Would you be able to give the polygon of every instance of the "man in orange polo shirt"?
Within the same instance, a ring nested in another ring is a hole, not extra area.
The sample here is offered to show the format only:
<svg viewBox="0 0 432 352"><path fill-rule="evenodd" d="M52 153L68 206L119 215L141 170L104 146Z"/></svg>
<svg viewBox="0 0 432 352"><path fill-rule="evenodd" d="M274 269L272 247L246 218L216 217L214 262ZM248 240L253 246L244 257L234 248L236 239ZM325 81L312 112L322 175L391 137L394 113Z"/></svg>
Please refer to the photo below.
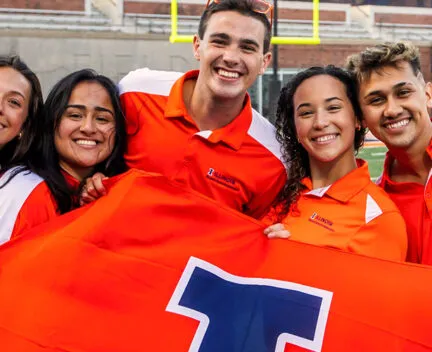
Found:
<svg viewBox="0 0 432 352"><path fill-rule="evenodd" d="M280 149L273 126L252 108L247 90L265 70L272 58L269 49L271 34L271 24L266 14L272 11L272 6L263 0L217 0L209 3L201 18L198 32L193 41L194 56L199 62L199 69L183 74L140 69L129 73L119 84L122 102L127 122L128 143L125 158L129 167L160 173L199 192L235 209L256 218L263 216L286 181L286 171L280 159Z"/></svg>
<svg viewBox="0 0 432 352"><path fill-rule="evenodd" d="M408 248L407 261L432 265L432 179L432 125L428 110L432 105L432 84L425 82L421 72L418 49L410 43L398 42L377 45L349 58L347 67L355 73L360 84L359 98L366 125L377 139L383 141L389 150L386 157L384 171L378 183L387 192L399 208L406 222L408 235Z"/></svg>

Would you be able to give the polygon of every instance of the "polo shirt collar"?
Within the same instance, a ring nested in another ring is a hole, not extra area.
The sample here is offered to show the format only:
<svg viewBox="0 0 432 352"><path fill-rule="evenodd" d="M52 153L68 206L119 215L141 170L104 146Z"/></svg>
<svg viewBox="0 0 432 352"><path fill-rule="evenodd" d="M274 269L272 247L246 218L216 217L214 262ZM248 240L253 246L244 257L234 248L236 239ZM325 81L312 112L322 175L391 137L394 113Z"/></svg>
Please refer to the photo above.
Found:
<svg viewBox="0 0 432 352"><path fill-rule="evenodd" d="M198 70L193 70L187 72L176 81L173 86L168 97L164 115L167 118L182 118L197 128L197 134L213 143L223 142L235 150L238 150L241 146L245 139L252 121L252 108L250 98L247 93L246 96L243 109L237 117L229 124L213 131L198 131L198 128L191 116L189 116L183 100L183 87L186 80L191 79L197 79L199 72Z"/></svg>
<svg viewBox="0 0 432 352"><path fill-rule="evenodd" d="M393 162L394 162L394 157L389 153L391 152L387 151L384 163L383 171L381 175L376 182L380 187L384 188L387 186L395 186L400 183L395 182L391 180L390 175L390 168ZM430 158L432 159L432 139L431 139L428 146L427 145L426 151ZM431 176L432 169L429 175L429 179Z"/></svg>
<svg viewBox="0 0 432 352"><path fill-rule="evenodd" d="M304 194L322 198L325 194L326 195L343 203L346 203L361 191L370 183L370 176L367 162L361 159L357 159L357 168L352 171L331 185L317 189L312 189L312 182L310 178L303 179L302 182L309 190Z"/></svg>

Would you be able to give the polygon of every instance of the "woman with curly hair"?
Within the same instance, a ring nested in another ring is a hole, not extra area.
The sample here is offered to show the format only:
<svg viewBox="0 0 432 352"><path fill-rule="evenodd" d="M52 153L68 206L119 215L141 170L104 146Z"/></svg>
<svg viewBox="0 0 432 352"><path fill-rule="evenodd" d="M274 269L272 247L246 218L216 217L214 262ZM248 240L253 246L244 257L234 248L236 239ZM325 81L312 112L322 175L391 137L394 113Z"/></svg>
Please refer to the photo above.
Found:
<svg viewBox="0 0 432 352"><path fill-rule="evenodd" d="M267 222L280 222L266 229L265 233L270 237L289 237L293 240L391 260L403 261L406 255L407 239L404 220L396 207L382 189L377 186L371 181L366 162L354 156L363 143L365 132L361 119L362 115L357 98L357 88L355 80L346 70L332 66L310 68L295 75L282 90L279 98L276 123L278 138L281 143L284 160L288 166L288 181L280 194L274 210L267 218Z"/></svg>

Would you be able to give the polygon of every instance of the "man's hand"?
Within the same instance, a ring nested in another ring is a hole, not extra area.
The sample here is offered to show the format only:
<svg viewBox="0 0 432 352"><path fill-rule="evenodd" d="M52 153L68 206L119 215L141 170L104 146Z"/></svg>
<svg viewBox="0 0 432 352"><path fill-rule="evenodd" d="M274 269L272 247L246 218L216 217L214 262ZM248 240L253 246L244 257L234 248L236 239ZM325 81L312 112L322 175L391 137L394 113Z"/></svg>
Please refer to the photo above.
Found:
<svg viewBox="0 0 432 352"><path fill-rule="evenodd" d="M106 189L102 181L108 179L101 173L97 173L92 176L86 179L86 183L82 189L80 196L80 205L82 206L90 203L96 200L102 196L106 195Z"/></svg>
<svg viewBox="0 0 432 352"><path fill-rule="evenodd" d="M280 223L279 223L271 225L264 230L264 234L269 238L289 238L290 236L290 232L286 229L284 225Z"/></svg>

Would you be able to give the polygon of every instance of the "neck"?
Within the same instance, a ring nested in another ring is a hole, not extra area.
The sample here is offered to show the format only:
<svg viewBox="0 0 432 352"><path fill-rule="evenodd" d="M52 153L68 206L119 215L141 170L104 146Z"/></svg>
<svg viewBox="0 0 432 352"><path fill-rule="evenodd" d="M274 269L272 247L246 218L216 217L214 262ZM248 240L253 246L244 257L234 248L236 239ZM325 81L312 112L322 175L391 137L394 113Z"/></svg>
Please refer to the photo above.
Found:
<svg viewBox="0 0 432 352"><path fill-rule="evenodd" d="M338 159L331 162L322 162L315 160L310 160L311 175L312 185L313 189L325 187L330 185L346 175L357 167L357 165L354 154L352 154L352 157L347 160L347 157Z"/></svg>
<svg viewBox="0 0 432 352"><path fill-rule="evenodd" d="M90 175L93 169L94 168L82 168L72 167L68 165L61 161L60 160L60 165L61 169L62 169L77 180L77 181L81 182Z"/></svg>
<svg viewBox="0 0 432 352"><path fill-rule="evenodd" d="M205 90L199 88L199 77L198 80L189 80L184 83L184 103L189 114L193 119L201 131L206 130L215 130L224 126L230 123L239 115L243 108L245 97L232 99L228 99L224 98L218 99L211 95L205 93Z"/></svg>
<svg viewBox="0 0 432 352"><path fill-rule="evenodd" d="M432 138L432 129L429 134L419 137L413 145L408 148L389 148L390 153L394 159L394 161L390 167L390 176L392 180L399 182L415 182L425 184L431 168L432 166L432 161L429 155L426 151Z"/></svg>

